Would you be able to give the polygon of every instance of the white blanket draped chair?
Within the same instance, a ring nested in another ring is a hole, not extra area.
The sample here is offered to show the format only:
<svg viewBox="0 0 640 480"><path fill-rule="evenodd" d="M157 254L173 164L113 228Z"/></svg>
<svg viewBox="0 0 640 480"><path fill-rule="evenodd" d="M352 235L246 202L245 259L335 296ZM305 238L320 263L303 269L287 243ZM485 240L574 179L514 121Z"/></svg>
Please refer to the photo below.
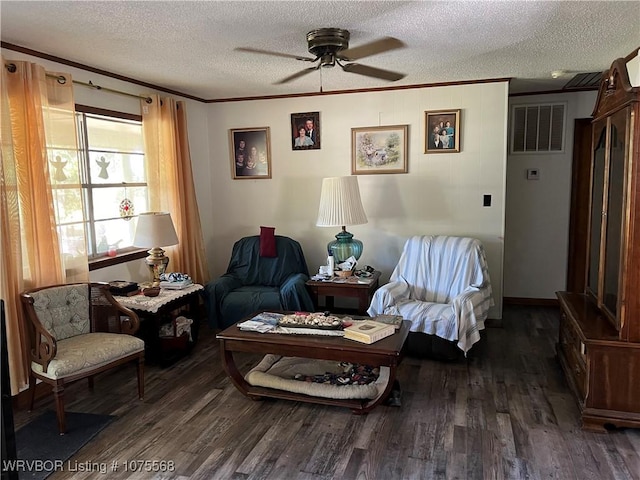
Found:
<svg viewBox="0 0 640 480"><path fill-rule="evenodd" d="M489 308L494 305L489 274L483 246L479 240L473 238L446 236L413 236L406 241L402 255L390 278L390 282L376 291L368 311L368 315L389 314L400 315L411 322L410 331L433 335L456 343L457 347L466 354L480 338L480 332L484 327Z"/></svg>

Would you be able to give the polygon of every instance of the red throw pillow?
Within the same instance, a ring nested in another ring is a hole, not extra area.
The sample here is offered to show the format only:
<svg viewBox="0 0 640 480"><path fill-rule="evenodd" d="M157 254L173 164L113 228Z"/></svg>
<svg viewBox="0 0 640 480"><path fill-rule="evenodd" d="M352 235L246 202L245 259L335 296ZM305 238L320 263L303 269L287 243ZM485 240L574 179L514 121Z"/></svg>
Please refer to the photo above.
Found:
<svg viewBox="0 0 640 480"><path fill-rule="evenodd" d="M268 227L260 226L260 257L277 257L275 235L275 227Z"/></svg>

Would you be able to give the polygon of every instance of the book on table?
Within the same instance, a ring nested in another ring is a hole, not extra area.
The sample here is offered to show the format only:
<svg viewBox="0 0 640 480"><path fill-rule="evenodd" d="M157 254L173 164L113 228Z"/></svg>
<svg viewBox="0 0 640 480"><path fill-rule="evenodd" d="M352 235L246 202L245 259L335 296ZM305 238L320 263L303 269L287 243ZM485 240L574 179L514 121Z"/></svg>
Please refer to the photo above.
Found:
<svg viewBox="0 0 640 480"><path fill-rule="evenodd" d="M399 329L403 321L403 316L399 315L379 314L371 319L377 322L386 324L393 325L396 330Z"/></svg>
<svg viewBox="0 0 640 480"><path fill-rule="evenodd" d="M371 344L395 333L395 329L393 325L389 325L371 320L363 320L365 321L355 323L352 325L344 329L344 337L356 341L367 344Z"/></svg>
<svg viewBox="0 0 640 480"><path fill-rule="evenodd" d="M131 296L138 293L139 289L137 283L133 282L119 280L109 281L109 290L112 295L123 296Z"/></svg>

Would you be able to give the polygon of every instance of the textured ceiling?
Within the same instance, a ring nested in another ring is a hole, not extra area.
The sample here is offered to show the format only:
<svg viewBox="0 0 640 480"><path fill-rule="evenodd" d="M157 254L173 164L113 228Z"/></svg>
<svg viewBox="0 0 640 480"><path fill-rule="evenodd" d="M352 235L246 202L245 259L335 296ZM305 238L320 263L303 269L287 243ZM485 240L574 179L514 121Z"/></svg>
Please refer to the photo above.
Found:
<svg viewBox="0 0 640 480"><path fill-rule="evenodd" d="M273 84L310 64L291 59L234 51L235 47L248 47L307 56L306 32L319 27L337 27L351 31L351 48L385 36L396 37L406 44L405 48L361 59L358 63L405 73L406 77L392 85L406 85L512 77L511 93L561 88L575 73L606 70L615 58L627 55L640 46L640 2L511 1L460 2L456 1L207 1L2 1L0 7L2 41L205 99L214 99L316 92L321 89L328 91L388 86L388 82L342 71L339 67L322 69L283 85ZM551 83L551 71L567 71L565 76Z"/></svg>

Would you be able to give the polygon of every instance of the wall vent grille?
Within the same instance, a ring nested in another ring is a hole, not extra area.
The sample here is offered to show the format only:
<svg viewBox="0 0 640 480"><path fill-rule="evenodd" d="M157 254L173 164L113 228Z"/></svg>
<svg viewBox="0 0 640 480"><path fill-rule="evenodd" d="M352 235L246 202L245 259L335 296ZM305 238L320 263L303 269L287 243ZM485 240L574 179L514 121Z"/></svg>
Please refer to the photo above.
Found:
<svg viewBox="0 0 640 480"><path fill-rule="evenodd" d="M512 111L511 134L511 153L556 152L560 153L564 151L564 136L566 103L554 103L552 104L522 105L514 105Z"/></svg>
<svg viewBox="0 0 640 480"><path fill-rule="evenodd" d="M596 90L599 88L600 82L602 78L603 72L593 72L589 73L581 73L576 75L564 85L563 90Z"/></svg>

